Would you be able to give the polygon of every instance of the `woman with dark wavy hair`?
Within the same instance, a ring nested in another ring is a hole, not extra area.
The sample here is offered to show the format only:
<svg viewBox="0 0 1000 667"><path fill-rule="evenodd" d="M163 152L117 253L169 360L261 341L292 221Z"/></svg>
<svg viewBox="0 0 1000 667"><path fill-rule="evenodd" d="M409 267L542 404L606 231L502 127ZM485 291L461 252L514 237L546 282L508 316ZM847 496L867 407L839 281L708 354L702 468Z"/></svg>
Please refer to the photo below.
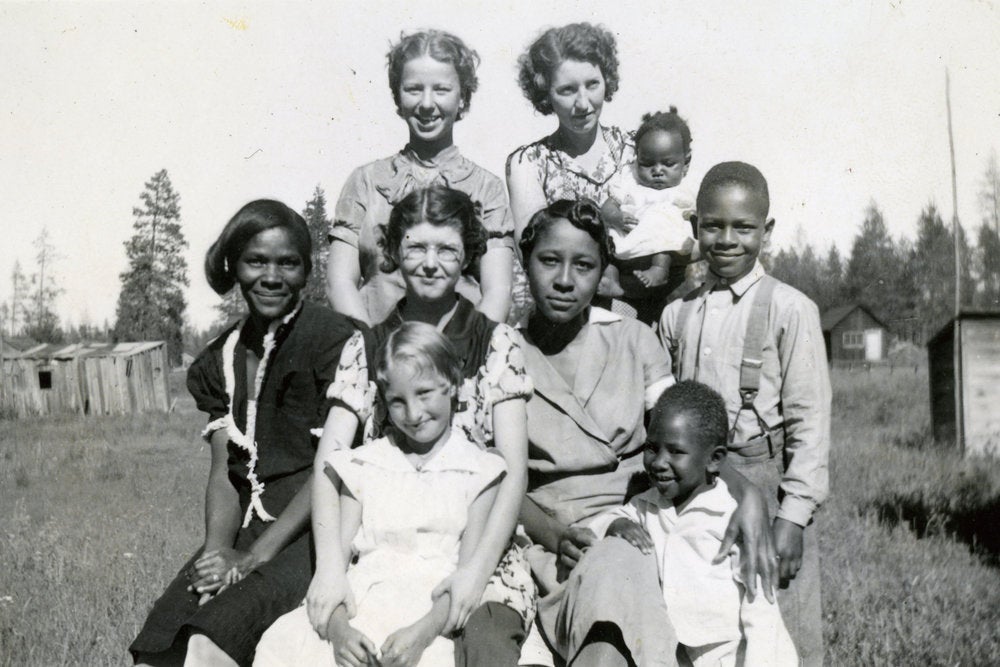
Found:
<svg viewBox="0 0 1000 667"><path fill-rule="evenodd" d="M600 277L614 253L598 205L591 200L558 200L534 214L521 235L520 245L535 306L524 331L524 365L535 387L527 408L529 485L520 520L532 544L527 553L541 596L538 606L539 625L549 646L573 667L628 665L673 665L676 643L659 588L656 561L617 537L599 541L587 525L599 513L618 506L648 483L642 467L646 412L652 408L662 391L673 382L668 356L651 330L640 322L591 305ZM740 503L735 522L743 533L746 554L768 549L769 524L764 496L727 466L721 473ZM543 664L552 659L532 636L524 658ZM746 567L756 568L755 559L747 557Z"/></svg>
<svg viewBox="0 0 1000 667"><path fill-rule="evenodd" d="M406 292L382 322L374 326L368 336L356 334L345 346L337 378L328 395L334 400L319 447L318 461L334 450L349 447L357 433L364 432L366 440L381 436L388 426L386 406L379 400L370 370L373 354L403 322L418 321L434 325L452 342L460 359L463 375L453 424L462 429L469 440L484 448L495 448L508 466L474 557L441 583L437 592L451 598L446 633L461 630L455 640L456 664L474 667L515 666L535 609L535 589L522 548L510 544L527 484L527 442L525 432L525 402L532 394L516 332L508 325L491 320L457 291L461 280L487 248L487 232L482 228L480 207L467 193L439 186L411 191L393 207L384 233L383 270L400 272ZM313 629L325 640L328 620L337 606L351 604L342 567L318 550L316 572L307 597L307 613ZM327 485L317 485L313 498L313 528L319 544L334 544L338 501Z"/></svg>

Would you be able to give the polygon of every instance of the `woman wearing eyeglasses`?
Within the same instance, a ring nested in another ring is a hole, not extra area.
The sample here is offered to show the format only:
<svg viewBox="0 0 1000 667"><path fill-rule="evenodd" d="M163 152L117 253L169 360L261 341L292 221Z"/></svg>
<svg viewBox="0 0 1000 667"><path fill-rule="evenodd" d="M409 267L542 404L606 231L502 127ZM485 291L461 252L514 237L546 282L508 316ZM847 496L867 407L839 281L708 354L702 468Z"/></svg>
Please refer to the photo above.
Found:
<svg viewBox="0 0 1000 667"><path fill-rule="evenodd" d="M450 595L450 612L446 633L465 627L455 642L459 665L516 665L521 644L533 618L535 589L523 552L510 543L527 485L526 401L532 391L515 330L490 319L456 291L461 279L486 250L487 233L481 223L480 207L465 193L438 185L412 191L394 206L384 233L382 272L398 271L405 285L405 295L365 340L359 332L345 346L335 384L328 393L333 400L316 457L320 461L332 450L349 447L359 426L365 430L365 438L380 437L388 426L386 407L378 401L368 362L374 352L403 321L419 321L435 325L452 342L462 363L463 379L452 424L463 429L470 440L485 448L495 447L508 466L482 537L472 558L439 585L437 593ZM306 599L311 626L325 639L327 618L339 604L351 605L343 570L325 566L323 553L318 552L316 573ZM313 518L316 544L338 544L335 534L339 504L329 484L314 485Z"/></svg>

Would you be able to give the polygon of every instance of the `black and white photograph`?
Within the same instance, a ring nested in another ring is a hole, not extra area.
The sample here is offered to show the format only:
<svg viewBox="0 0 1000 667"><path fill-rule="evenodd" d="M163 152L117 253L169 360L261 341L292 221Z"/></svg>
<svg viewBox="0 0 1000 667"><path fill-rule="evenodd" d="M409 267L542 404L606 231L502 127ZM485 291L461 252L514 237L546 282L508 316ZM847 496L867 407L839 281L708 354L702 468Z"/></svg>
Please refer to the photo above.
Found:
<svg viewBox="0 0 1000 667"><path fill-rule="evenodd" d="M669 0L463 1L12 1L0 3L0 556L0 666L115 665L209 667L793 667L896 665L963 667L1000 664L1000 108L1000 6L989 0L850 0L828 3Z"/></svg>

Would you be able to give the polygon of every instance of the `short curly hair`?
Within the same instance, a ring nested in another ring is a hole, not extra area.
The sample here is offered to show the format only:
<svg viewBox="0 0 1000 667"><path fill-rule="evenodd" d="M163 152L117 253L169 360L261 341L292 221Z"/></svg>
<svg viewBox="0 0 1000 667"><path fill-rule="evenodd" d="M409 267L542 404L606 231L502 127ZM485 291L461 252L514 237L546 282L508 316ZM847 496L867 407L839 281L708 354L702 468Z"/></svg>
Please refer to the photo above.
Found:
<svg viewBox="0 0 1000 667"><path fill-rule="evenodd" d="M472 94L477 90L478 82L476 71L480 62L479 56L476 51L470 48L457 36L449 32L437 30L424 30L408 35L402 34L399 42L393 45L387 54L387 64L389 85L398 111L400 107L400 88L404 66L410 60L424 56L429 56L442 63L449 63L454 67L459 79L463 108L459 118L470 109Z"/></svg>
<svg viewBox="0 0 1000 667"><path fill-rule="evenodd" d="M553 224L559 220L566 220L575 227L587 233L598 245L602 270L607 267L615 253L614 245L601 216L600 207L591 199L583 198L578 200L557 200L534 214L522 234L519 244L525 266L526 266L539 237Z"/></svg>
<svg viewBox="0 0 1000 667"><path fill-rule="evenodd" d="M765 178L758 168L747 163L736 161L718 163L706 173L701 182L696 199L696 209L703 209L706 204L707 197L713 192L726 186L735 185L740 186L756 196L762 214L765 218L769 211L770 202L768 185Z"/></svg>
<svg viewBox="0 0 1000 667"><path fill-rule="evenodd" d="M685 414L693 417L692 425L698 441L705 447L725 447L728 441L729 419L725 403L720 394L705 384L691 380L684 380L673 385L662 393L651 411L650 429L668 414Z"/></svg>
<svg viewBox="0 0 1000 667"><path fill-rule="evenodd" d="M644 114L641 123L634 136L634 143L637 147L642 137L652 131L657 130L676 134L681 138L684 155L690 155L692 139L691 132L686 120L679 115L676 107L671 105L668 111L661 111Z"/></svg>
<svg viewBox="0 0 1000 667"><path fill-rule="evenodd" d="M519 84L525 96L540 114L549 115L554 111L548 97L554 72L565 60L574 60L591 63L600 69L605 81L605 101L611 101L619 86L619 64L615 36L604 27L582 22L549 29L541 34L519 58Z"/></svg>
<svg viewBox="0 0 1000 667"><path fill-rule="evenodd" d="M437 226L453 226L458 229L462 238L466 264L463 273L473 274L477 261L486 251L487 234L481 222L481 205L474 202L466 193L439 185L414 190L397 203L392 209L382 242L383 260L380 267L383 272L393 272L399 267L399 252L403 239L409 229L424 222Z"/></svg>

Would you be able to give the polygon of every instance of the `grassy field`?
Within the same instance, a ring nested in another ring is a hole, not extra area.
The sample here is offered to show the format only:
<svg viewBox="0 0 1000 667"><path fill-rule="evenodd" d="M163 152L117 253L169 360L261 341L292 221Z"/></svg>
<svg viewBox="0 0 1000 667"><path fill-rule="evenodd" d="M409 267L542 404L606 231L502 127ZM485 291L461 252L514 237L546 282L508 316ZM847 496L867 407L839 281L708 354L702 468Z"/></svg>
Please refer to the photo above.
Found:
<svg viewBox="0 0 1000 667"><path fill-rule="evenodd" d="M196 435L203 421L185 397L174 414L80 420L66 418L0 422L0 582L0 665L99 665L128 663L126 649L152 601L199 542L202 529L201 505L209 452ZM829 665L1000 665L1000 573L997 568L1000 522L1000 467L996 462L967 461L928 442L926 374L912 371L835 372L831 499L819 516L824 572L824 611Z"/></svg>

